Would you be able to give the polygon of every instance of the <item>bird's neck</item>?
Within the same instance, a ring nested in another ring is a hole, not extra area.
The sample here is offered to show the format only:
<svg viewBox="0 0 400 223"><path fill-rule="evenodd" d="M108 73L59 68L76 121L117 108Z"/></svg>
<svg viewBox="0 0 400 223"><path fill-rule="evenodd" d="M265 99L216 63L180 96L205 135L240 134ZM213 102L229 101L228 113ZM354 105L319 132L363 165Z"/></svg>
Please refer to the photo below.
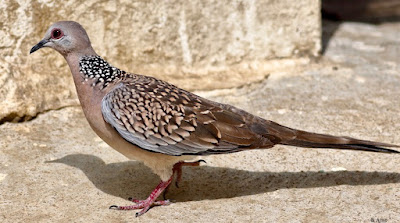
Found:
<svg viewBox="0 0 400 223"><path fill-rule="evenodd" d="M126 72L119 69L111 65L101 57L96 55L97 56L84 56L80 57L79 62L79 72L84 82L86 82L92 86L101 89L103 89L112 84L122 79L126 74Z"/></svg>
<svg viewBox="0 0 400 223"><path fill-rule="evenodd" d="M93 55L71 54L65 57L70 68L74 81L80 102L87 117L91 116L91 114L86 114L96 112L91 108L101 105L101 100L111 87L112 88L126 76L126 72L112 66L99 56L97 55ZM99 112L102 109L98 108Z"/></svg>

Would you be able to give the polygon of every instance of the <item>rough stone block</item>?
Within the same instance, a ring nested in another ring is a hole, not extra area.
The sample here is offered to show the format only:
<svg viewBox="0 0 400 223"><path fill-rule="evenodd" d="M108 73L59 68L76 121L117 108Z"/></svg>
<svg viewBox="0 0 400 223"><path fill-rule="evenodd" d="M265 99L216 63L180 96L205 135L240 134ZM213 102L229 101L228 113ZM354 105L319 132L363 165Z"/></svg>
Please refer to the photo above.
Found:
<svg viewBox="0 0 400 223"><path fill-rule="evenodd" d="M155 76L174 83L189 90L198 89L229 88L260 80L278 68L277 62L270 59L291 58L306 55L317 55L320 49L320 5L318 0L308 0L296 1L286 0L276 1L272 0L224 1L208 0L178 1L110 1L90 0L83 2L74 0L69 2L47 0L37 1L22 0L17 2L11 1L1 1L0 6L1 12L0 48L0 121L16 121L29 118L43 111L77 103L74 89L67 65L61 56L49 50L42 50L36 54L28 56L29 49L41 39L49 25L58 20L74 20L82 24L88 32L96 51L114 65L127 71ZM296 60L283 60L281 69L296 64Z"/></svg>

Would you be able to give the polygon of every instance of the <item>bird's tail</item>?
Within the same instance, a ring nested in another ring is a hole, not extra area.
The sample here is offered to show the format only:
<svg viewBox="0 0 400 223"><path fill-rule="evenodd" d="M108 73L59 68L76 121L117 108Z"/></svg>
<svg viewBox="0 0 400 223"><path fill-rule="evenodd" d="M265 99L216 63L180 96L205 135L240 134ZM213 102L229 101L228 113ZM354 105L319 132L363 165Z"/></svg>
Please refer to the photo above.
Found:
<svg viewBox="0 0 400 223"><path fill-rule="evenodd" d="M400 153L399 151L393 150L384 147L400 147L399 145L363 140L353 138L344 136L335 136L323 134L313 133L300 130L291 129L280 125L276 123L272 123L276 126L272 128L276 131L292 132L291 137L283 137L279 143L280 144L293 146L313 148L323 148L342 149L355 150L375 152L390 153Z"/></svg>

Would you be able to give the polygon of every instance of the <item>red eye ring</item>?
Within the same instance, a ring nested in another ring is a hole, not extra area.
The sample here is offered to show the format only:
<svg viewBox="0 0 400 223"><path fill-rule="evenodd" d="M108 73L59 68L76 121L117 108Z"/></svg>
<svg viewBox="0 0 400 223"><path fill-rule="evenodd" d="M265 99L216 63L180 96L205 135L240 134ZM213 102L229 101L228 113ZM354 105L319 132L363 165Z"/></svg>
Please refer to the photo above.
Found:
<svg viewBox="0 0 400 223"><path fill-rule="evenodd" d="M55 39L59 39L64 35L62 31L60 29L56 28L52 30L51 33L51 38Z"/></svg>

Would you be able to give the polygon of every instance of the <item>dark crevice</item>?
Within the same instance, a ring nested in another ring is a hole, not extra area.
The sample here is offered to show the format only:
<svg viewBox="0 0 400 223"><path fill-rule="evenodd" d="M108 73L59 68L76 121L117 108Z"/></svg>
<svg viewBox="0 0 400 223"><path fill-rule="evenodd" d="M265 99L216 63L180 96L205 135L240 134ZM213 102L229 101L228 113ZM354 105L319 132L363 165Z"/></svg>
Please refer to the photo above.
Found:
<svg viewBox="0 0 400 223"><path fill-rule="evenodd" d="M6 116L4 118L0 119L0 125L5 123L8 122L15 123L19 123L24 122L31 121L37 118L39 115L44 114L50 111L55 111L70 107L76 107L80 105L64 105L66 106L61 106L57 108L47 109L37 113L33 116L29 115L22 115L22 116L16 112L12 112L10 113Z"/></svg>
<svg viewBox="0 0 400 223"><path fill-rule="evenodd" d="M322 56L324 54L331 38L332 38L339 26L344 22L356 22L374 24L378 25L379 24L391 22L400 22L400 1L396 0L351 0L353 1L345 0L323 0L321 5L322 25Z"/></svg>
<svg viewBox="0 0 400 223"><path fill-rule="evenodd" d="M334 21L348 21L369 23L373 24L377 24L389 22L396 22L400 21L400 1L396 0L351 0L353 1L345 0L322 0L322 18Z"/></svg>

